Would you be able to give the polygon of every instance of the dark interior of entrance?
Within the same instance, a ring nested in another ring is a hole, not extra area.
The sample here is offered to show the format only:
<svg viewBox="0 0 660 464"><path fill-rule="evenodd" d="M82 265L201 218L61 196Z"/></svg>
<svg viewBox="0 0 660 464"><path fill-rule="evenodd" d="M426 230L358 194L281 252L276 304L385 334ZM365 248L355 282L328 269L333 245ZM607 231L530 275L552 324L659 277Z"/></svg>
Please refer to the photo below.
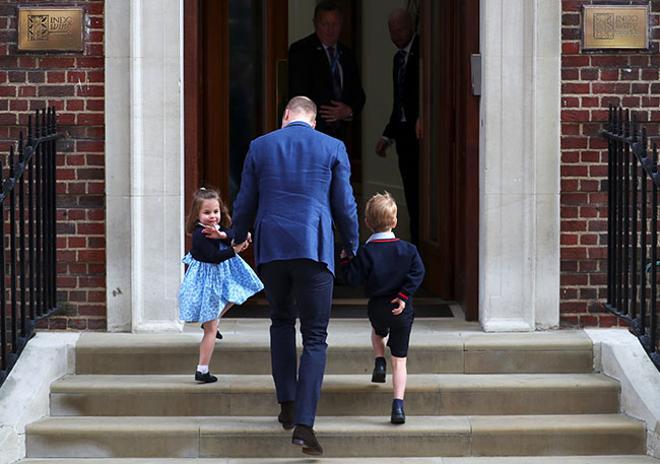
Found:
<svg viewBox="0 0 660 464"><path fill-rule="evenodd" d="M478 98L472 94L470 74L470 55L478 52L478 0L419 1L399 2L411 10L417 19L421 58L420 113L422 132L420 147L420 250L428 272L424 287L425 293L460 302L469 321L478 319ZM292 0L258 0L217 2L205 0L185 0L185 142L186 196L203 184L215 186L232 200L238 190L242 165L250 140L278 127L282 109L287 100L287 54L291 31L288 11L296 2ZM341 40L355 51L359 65L379 53L390 63L396 48L370 46L364 31L372 15L368 1L346 0L339 2L344 18ZM366 137L367 118L382 117L379 112L391 112L391 100L369 113L370 96L368 91L365 111L352 125L346 143L351 159L354 188L359 206L369 189L370 164L364 161L372 144ZM371 2L376 9L380 2Z"/></svg>

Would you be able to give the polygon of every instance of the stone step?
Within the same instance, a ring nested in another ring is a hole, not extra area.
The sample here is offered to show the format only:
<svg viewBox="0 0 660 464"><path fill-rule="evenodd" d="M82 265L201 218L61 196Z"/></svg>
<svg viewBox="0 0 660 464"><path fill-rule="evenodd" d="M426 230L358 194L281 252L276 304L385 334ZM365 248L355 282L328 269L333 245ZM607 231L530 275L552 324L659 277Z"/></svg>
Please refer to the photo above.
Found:
<svg viewBox="0 0 660 464"><path fill-rule="evenodd" d="M349 419L345 417L318 417L315 427L318 437L325 450L325 457L401 457L464 456L546 456L610 454L624 455L645 453L645 431L642 423L619 415L540 415L533 416L409 416L405 426L393 426L383 417L354 416ZM208 457L249 457L254 458L303 457L300 448L290 445L290 432L284 431L273 417L158 417L50 417L29 425L26 431L27 458L51 457L55 458L78 457L168 457L185 458Z"/></svg>
<svg viewBox="0 0 660 464"><path fill-rule="evenodd" d="M473 457L451 458L441 457L419 458L379 458L377 462L381 464L660 464L660 460L648 456L636 455L620 455L616 456L561 456L539 457L530 456L520 457ZM230 458L206 459L202 458L192 459L165 459L161 458L153 459L146 458L104 459L27 459L18 462L22 464L292 464L292 459L266 458L250 459ZM316 464L374 464L373 458L317 458L312 461ZM302 459L294 462L309 462L309 460Z"/></svg>
<svg viewBox="0 0 660 464"><path fill-rule="evenodd" d="M475 326L460 332L455 330L455 323L447 323L439 319L422 319L415 321L408 358L408 373L584 373L593 371L593 354L591 340L581 331L494 334L482 333ZM83 333L76 347L76 374L188 374L197 363L201 331L197 329L178 334L143 334ZM269 321L236 319L223 321L221 329L225 338L217 343L211 366L212 372L222 374L270 374ZM332 320L329 328L327 374L369 374L373 360L369 338L370 330L369 322L362 320Z"/></svg>
<svg viewBox="0 0 660 464"><path fill-rule="evenodd" d="M51 387L51 416L274 416L280 411L276 403L272 378L267 375L220 375L217 383L201 385L195 384L192 375L72 375L55 382ZM413 374L408 377L406 396L406 409L408 414L430 415L555 414L616 413L619 409L619 384L614 380L599 374L491 374L484 375L445 374ZM387 377L387 384L371 384L369 375L330 375L325 376L318 414L339 416L350 415L388 415L392 394L391 376Z"/></svg>

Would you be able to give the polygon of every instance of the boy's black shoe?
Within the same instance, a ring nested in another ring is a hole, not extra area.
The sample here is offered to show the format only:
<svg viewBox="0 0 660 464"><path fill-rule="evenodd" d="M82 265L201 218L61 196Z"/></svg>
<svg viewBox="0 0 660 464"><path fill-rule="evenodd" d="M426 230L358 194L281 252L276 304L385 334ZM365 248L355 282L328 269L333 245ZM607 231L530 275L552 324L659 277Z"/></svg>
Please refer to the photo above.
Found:
<svg viewBox="0 0 660 464"><path fill-rule="evenodd" d="M208 372L204 374L198 371L196 371L195 375L195 379L197 382L206 383L212 383L217 381L217 377L214 376Z"/></svg>
<svg viewBox="0 0 660 464"><path fill-rule="evenodd" d="M323 454L323 450L317 439L313 430L311 427L303 425L297 425L294 430L292 437L292 444L302 446L302 450L304 454L319 456Z"/></svg>
<svg viewBox="0 0 660 464"><path fill-rule="evenodd" d="M397 403L393 401L391 416L391 423L399 425L404 424L406 419L404 410L403 403L397 405Z"/></svg>
<svg viewBox="0 0 660 464"><path fill-rule="evenodd" d="M278 416L278 420L282 425L285 430L289 430L294 428L295 424L295 402L291 401L287 401L280 403L281 411Z"/></svg>
<svg viewBox="0 0 660 464"><path fill-rule="evenodd" d="M375 360L375 364L373 372L371 381L374 383L385 383L386 379L386 361L384 357L376 357Z"/></svg>

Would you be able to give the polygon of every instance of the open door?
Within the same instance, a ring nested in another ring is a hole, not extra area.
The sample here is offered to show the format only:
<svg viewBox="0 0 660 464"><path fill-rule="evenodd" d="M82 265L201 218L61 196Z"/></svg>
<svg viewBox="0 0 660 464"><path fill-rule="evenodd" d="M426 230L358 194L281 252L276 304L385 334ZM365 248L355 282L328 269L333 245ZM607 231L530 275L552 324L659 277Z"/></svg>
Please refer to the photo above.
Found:
<svg viewBox="0 0 660 464"><path fill-rule="evenodd" d="M479 192L478 145L479 101L472 91L470 69L471 55L478 53L478 31L479 23L478 0L451 0L443 1L423 0L421 4L422 62L422 89L421 116L423 131L420 180L420 245L427 268L426 286L446 299L462 302L468 320L478 320L478 196Z"/></svg>
<svg viewBox="0 0 660 464"><path fill-rule="evenodd" d="M224 196L233 199L237 189L243 162L250 140L279 126L279 113L282 103L282 67L287 55L287 18L288 0L250 1L230 0L226 1L184 0L184 55L185 81L184 96L186 156L186 202L198 186L208 185L218 188Z"/></svg>

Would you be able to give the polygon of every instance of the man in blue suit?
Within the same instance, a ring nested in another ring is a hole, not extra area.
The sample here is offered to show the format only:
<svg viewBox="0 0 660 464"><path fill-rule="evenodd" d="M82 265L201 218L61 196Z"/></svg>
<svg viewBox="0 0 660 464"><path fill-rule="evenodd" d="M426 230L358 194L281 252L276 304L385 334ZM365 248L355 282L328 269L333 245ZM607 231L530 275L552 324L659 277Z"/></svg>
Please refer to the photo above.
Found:
<svg viewBox="0 0 660 464"><path fill-rule="evenodd" d="M315 130L316 106L308 97L297 96L286 107L281 128L252 141L244 164L240 190L234 204L234 242L246 244L249 228L254 225L254 241L256 262L271 309L271 326L270 330L272 373L281 410L278 419L285 429L294 429L291 443L302 446L305 454L320 455L323 451L314 433L313 427L326 363L327 331L332 300L334 273L334 247L333 222L344 240L344 250L355 255L358 243L358 227L356 205L350 182L350 165L344 144L339 140ZM303 350L298 369L296 356L295 323L300 316Z"/></svg>

